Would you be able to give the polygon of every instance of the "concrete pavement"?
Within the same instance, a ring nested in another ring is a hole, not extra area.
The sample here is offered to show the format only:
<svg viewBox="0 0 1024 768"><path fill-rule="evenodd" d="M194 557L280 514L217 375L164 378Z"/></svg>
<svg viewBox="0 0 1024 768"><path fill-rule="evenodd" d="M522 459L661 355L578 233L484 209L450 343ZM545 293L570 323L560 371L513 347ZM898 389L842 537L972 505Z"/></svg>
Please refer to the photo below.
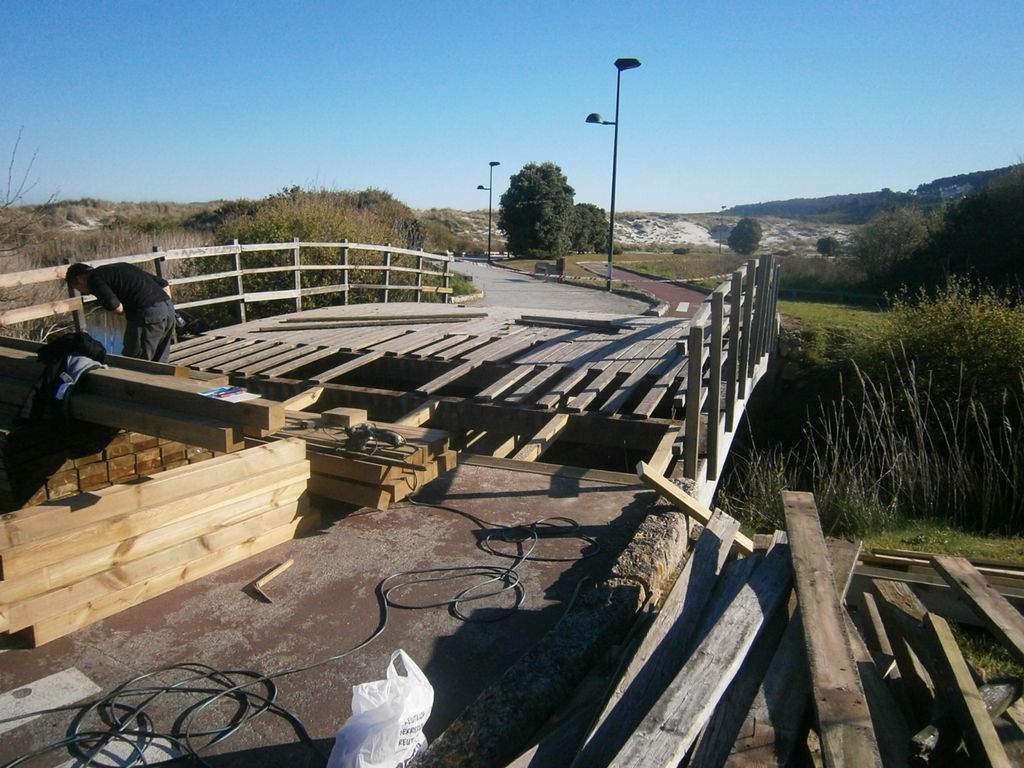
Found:
<svg viewBox="0 0 1024 768"><path fill-rule="evenodd" d="M547 281L482 261L465 260L455 263L453 270L469 276L485 295L472 303L478 306L511 307L544 310L558 309L584 312L635 315L645 314L650 308L649 303L600 290L566 284L555 280Z"/></svg>

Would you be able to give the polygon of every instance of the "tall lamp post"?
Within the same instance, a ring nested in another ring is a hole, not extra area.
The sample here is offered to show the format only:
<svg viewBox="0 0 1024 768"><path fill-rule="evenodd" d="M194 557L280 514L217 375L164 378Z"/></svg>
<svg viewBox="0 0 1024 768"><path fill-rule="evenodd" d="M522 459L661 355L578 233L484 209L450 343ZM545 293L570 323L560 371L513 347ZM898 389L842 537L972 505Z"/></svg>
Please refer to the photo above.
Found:
<svg viewBox="0 0 1024 768"><path fill-rule="evenodd" d="M614 63L617 70L616 84L615 121L604 120L599 113L592 113L586 118L586 122L604 125L614 125L613 156L611 186L611 198L609 216L610 221L609 226L607 270L607 290L612 291L612 272L615 199L618 131L619 127L619 100L622 71L641 67L641 62L636 58L619 58Z"/></svg>
<svg viewBox="0 0 1024 768"><path fill-rule="evenodd" d="M478 185L477 190L488 190L488 229L487 252L487 259L490 264L492 260L491 236L492 204L493 174L494 167L501 164L499 161L489 161L489 182L488 186Z"/></svg>

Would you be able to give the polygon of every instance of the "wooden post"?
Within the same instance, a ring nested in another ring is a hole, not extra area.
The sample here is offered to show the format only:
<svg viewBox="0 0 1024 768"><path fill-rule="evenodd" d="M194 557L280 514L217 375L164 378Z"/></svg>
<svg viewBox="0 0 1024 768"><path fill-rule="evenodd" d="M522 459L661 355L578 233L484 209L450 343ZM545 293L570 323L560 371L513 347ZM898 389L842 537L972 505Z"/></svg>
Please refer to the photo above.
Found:
<svg viewBox="0 0 1024 768"><path fill-rule="evenodd" d="M73 313L73 321L76 332L86 332L88 329L85 311L82 303ZM69 298L74 298L80 294L70 285L65 283L66 290ZM71 261L66 256L61 261L66 265L70 265Z"/></svg>
<svg viewBox="0 0 1024 768"><path fill-rule="evenodd" d="M711 329L707 419L707 480L718 480L719 446L719 438L721 423L722 347L723 343L724 299L722 293L715 291L711 297Z"/></svg>
<svg viewBox="0 0 1024 768"><path fill-rule="evenodd" d="M293 238L294 245L292 250L293 254L294 280L294 288L296 292L295 301L295 312L301 312L302 308L301 288L302 288L299 238L297 237Z"/></svg>
<svg viewBox="0 0 1024 768"><path fill-rule="evenodd" d="M442 262L443 264L443 288L445 289L444 298L444 303L447 304L451 303L451 293L447 292L450 287L450 279L451 275L450 270L450 260L446 260ZM451 253L446 251L446 254L450 257Z"/></svg>
<svg viewBox="0 0 1024 768"><path fill-rule="evenodd" d="M754 287L756 271L756 260L748 260L746 267L746 273L744 281L743 309L738 377L739 381L739 397L744 400L748 395L748 386L750 374L751 344L751 326L753 315L753 309Z"/></svg>
<svg viewBox="0 0 1024 768"><path fill-rule="evenodd" d="M700 325L692 325L689 330L687 353L688 372L684 424L684 476L696 482L697 478L700 426L701 397L703 380L704 345L703 341L704 327Z"/></svg>
<svg viewBox="0 0 1024 768"><path fill-rule="evenodd" d="M245 298L242 272L241 249L238 239L234 238L233 243L236 249L233 254L234 269L236 273L235 281L238 298L237 314L240 323L247 322L247 314L244 296Z"/></svg>
<svg viewBox="0 0 1024 768"><path fill-rule="evenodd" d="M384 271L384 283L383 300L386 305L389 301L389 295L390 277L392 253L389 251L384 251L384 263L383 267ZM390 248L392 243L387 243L386 246Z"/></svg>
<svg viewBox="0 0 1024 768"><path fill-rule="evenodd" d="M348 288L349 290L349 263L348 259L349 249L347 245L347 239L339 249L339 263L344 268L342 271L342 304L346 306L349 302Z"/></svg>
<svg viewBox="0 0 1024 768"><path fill-rule="evenodd" d="M741 374L741 368L739 364L741 319L742 311L742 287L743 275L741 270L732 272L730 294L729 337L729 351L726 363L726 403L725 431L732 432L735 428L735 409L737 398L738 378Z"/></svg>
<svg viewBox="0 0 1024 768"><path fill-rule="evenodd" d="M417 258L417 284L416 299L417 303L422 302L423 288L423 256L419 255Z"/></svg>

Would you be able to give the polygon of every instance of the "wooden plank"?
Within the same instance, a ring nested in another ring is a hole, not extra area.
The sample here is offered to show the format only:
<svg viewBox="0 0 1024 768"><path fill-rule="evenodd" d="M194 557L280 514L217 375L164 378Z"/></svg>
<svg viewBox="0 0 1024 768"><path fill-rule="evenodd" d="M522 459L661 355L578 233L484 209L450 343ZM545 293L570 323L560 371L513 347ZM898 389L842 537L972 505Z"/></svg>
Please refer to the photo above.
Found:
<svg viewBox="0 0 1024 768"><path fill-rule="evenodd" d="M153 575L143 581L108 594L74 610L37 622L31 629L31 642L37 646L66 635L76 630L176 588L287 541L319 524L319 515L314 512L307 512L297 516L288 523L234 545L204 555L165 572Z"/></svg>
<svg viewBox="0 0 1024 768"><path fill-rule="evenodd" d="M420 393L429 395L437 392L443 388L484 364L484 361L469 361L458 365L436 378L417 387L416 391Z"/></svg>
<svg viewBox="0 0 1024 768"><path fill-rule="evenodd" d="M0 327L6 327L37 319L50 317L56 315L74 312L82 309L82 297L76 297L0 311Z"/></svg>
<svg viewBox="0 0 1024 768"><path fill-rule="evenodd" d="M943 700L951 709L963 731L973 765L997 768L1010 768L1011 763L1001 744L967 665L945 620L934 614L926 614L923 624L932 646L932 659L937 668L936 683L943 694Z"/></svg>
<svg viewBox="0 0 1024 768"><path fill-rule="evenodd" d="M296 483L304 483L310 473L308 461L302 460L263 473L259 476L237 476L195 491L190 497L174 500L164 505L140 507L119 515L1 550L0 557L3 567L3 580L0 584L0 601L9 602L21 588L8 584L16 580L32 583L61 583L86 573L102 571L171 542L194 536L196 530L239 514L252 506L251 498L267 491L290 493Z"/></svg>
<svg viewBox="0 0 1024 768"><path fill-rule="evenodd" d="M637 466L638 477L647 485L656 491L664 498L682 510L702 523L707 524L711 517L711 511L698 501L661 475L653 471L646 463L641 461ZM753 541L742 533L737 533L735 543L739 551L747 556L753 552Z"/></svg>
<svg viewBox="0 0 1024 768"><path fill-rule="evenodd" d="M836 586L813 496L807 493L783 492L783 501L792 555L795 586L803 617L813 616L813 621L804 621L803 626L824 762L828 768L843 766L882 766L869 711L846 630L843 607Z"/></svg>
<svg viewBox="0 0 1024 768"><path fill-rule="evenodd" d="M594 725L574 765L587 766L621 749L646 713L662 694L685 662L697 624L732 545L732 540L739 529L739 522L723 513L716 513L705 528L636 652L625 669Z"/></svg>
<svg viewBox="0 0 1024 768"><path fill-rule="evenodd" d="M905 713L909 725L916 731L929 723L934 701L934 687L931 676L914 649L920 649L926 645L920 624L927 612L908 585L899 582L874 580L871 584L893 652L906 701Z"/></svg>
<svg viewBox="0 0 1024 768"><path fill-rule="evenodd" d="M186 498L197 490L231 477L257 476L276 467L304 460L306 451L305 441L291 438L231 454L219 456L194 464L159 473L141 482L124 485L117 485L54 502L49 502L9 513L0 518L0 547L7 548L89 525L143 507L154 506Z"/></svg>
<svg viewBox="0 0 1024 768"><path fill-rule="evenodd" d="M534 461L540 458L547 449L558 440L559 436L563 433L569 424L570 416L563 413L556 414L522 446L513 457L514 460L523 461Z"/></svg>
<svg viewBox="0 0 1024 768"><path fill-rule="evenodd" d="M516 365L510 372L493 384L475 395L475 399L482 401L491 401L499 398L507 391L534 374L539 366L527 365Z"/></svg>
<svg viewBox="0 0 1024 768"><path fill-rule="evenodd" d="M935 555L930 560L936 570L968 605L972 608L981 620L1000 641L1018 663L1024 664L1024 617L995 589L988 583L983 575L965 558Z"/></svg>
<svg viewBox="0 0 1024 768"><path fill-rule="evenodd" d="M301 357L290 358L286 361L275 360L272 368L262 368L258 371L262 377L277 377L300 368L308 364L337 353L337 349L333 347L317 347L303 346L304 353Z"/></svg>
<svg viewBox="0 0 1024 768"><path fill-rule="evenodd" d="M383 357L384 353L379 351L365 353L357 357L323 372L311 377L311 380L320 383L324 383L340 377L350 372L373 362Z"/></svg>
<svg viewBox="0 0 1024 768"><path fill-rule="evenodd" d="M669 686L610 764L616 768L641 765L674 766L682 761L737 672L763 626L783 602L790 589L791 567L788 545L780 545L772 548L720 620L692 654Z"/></svg>

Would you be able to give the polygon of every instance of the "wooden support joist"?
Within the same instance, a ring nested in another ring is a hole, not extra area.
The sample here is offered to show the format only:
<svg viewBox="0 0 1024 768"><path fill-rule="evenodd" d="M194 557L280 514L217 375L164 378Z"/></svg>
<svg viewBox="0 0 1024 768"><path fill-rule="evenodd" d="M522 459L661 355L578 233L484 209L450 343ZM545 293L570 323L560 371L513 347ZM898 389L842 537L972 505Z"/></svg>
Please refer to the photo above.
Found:
<svg viewBox="0 0 1024 768"><path fill-rule="evenodd" d="M283 401L282 404L286 410L303 411L316 404L319 399L322 395L325 389L323 386L315 386L299 393Z"/></svg>
<svg viewBox="0 0 1024 768"><path fill-rule="evenodd" d="M549 447L555 443L568 426L570 419L568 414L561 413L555 415L523 445L512 458L521 461L537 461Z"/></svg>
<svg viewBox="0 0 1024 768"><path fill-rule="evenodd" d="M646 463L641 461L637 466L637 475L645 484L656 491L664 498L683 511L703 524L707 524L711 517L711 511L693 497L661 475L657 473ZM738 550L743 554L748 555L753 552L753 543L751 539L741 533L737 533L734 540Z"/></svg>
<svg viewBox="0 0 1024 768"><path fill-rule="evenodd" d="M615 768L641 765L674 766L684 758L741 666L761 630L789 594L792 570L788 546L780 545L772 548L707 636L694 651L669 686L610 764Z"/></svg>
<svg viewBox="0 0 1024 768"><path fill-rule="evenodd" d="M229 453L243 448L243 429L228 422L197 416L188 416L187 412L167 410L145 404L133 403L114 398L76 391L69 400L69 414L73 418L108 427L133 431L152 436L173 440L223 453ZM207 399L197 395L198 400Z"/></svg>
<svg viewBox="0 0 1024 768"><path fill-rule="evenodd" d="M813 496L807 493L783 492L783 501L793 561L794 580L802 616L814 618L803 623L807 653L824 761L827 768L881 766L881 760L867 704L847 633L844 609L837 590Z"/></svg>
<svg viewBox="0 0 1024 768"><path fill-rule="evenodd" d="M967 559L955 557L936 555L930 559L936 570L975 612L981 620L1019 663L1024 664L1024 618L986 579Z"/></svg>
<svg viewBox="0 0 1024 768"><path fill-rule="evenodd" d="M937 673L935 677L936 685L943 694L943 702L951 708L954 716L961 727L973 765L997 768L1008 768L1012 765L1001 744L969 669L945 620L934 614L926 614L924 621L924 628L932 649L932 661Z"/></svg>
<svg viewBox="0 0 1024 768"><path fill-rule="evenodd" d="M399 425L419 427L429 422L436 414L440 407L440 400L432 398L425 401L412 410L396 419L393 423Z"/></svg>
<svg viewBox="0 0 1024 768"><path fill-rule="evenodd" d="M131 404L156 407L166 411L178 411L203 418L214 419L239 426L275 432L284 426L284 408L280 403L260 398L239 402L230 402L212 397L205 397L200 394L210 388L207 383L174 377L155 376L134 371L103 369L94 369L82 375L75 389L75 393L85 392Z"/></svg>

